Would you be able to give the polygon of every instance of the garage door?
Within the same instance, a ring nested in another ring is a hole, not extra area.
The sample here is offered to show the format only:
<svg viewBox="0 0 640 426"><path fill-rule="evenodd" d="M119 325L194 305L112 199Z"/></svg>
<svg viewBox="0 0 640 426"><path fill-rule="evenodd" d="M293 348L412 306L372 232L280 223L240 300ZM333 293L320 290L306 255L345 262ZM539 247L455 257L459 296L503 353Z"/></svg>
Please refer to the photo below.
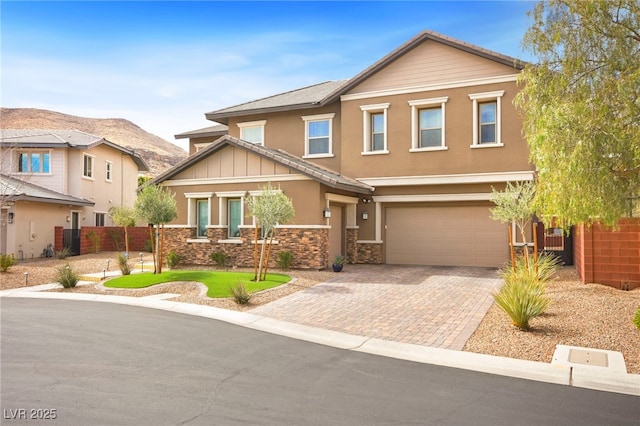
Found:
<svg viewBox="0 0 640 426"><path fill-rule="evenodd" d="M386 264L440 265L498 267L502 265L509 259L507 225L491 219L489 206L437 206L433 207L390 207L386 209Z"/></svg>

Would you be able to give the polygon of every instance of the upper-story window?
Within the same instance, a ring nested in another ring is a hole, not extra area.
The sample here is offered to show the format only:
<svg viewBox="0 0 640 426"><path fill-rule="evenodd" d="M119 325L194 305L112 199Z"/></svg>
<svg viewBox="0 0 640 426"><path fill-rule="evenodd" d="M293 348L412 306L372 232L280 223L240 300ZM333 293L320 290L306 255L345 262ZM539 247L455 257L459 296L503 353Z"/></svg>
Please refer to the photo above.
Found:
<svg viewBox="0 0 640 426"><path fill-rule="evenodd" d="M106 161L105 164L105 180L109 182L112 182L113 168L113 162L109 161Z"/></svg>
<svg viewBox="0 0 640 426"><path fill-rule="evenodd" d="M363 112L363 150L362 154L381 154L388 153L387 138L387 111L390 105L388 102L383 104L367 105L359 107Z"/></svg>
<svg viewBox="0 0 640 426"><path fill-rule="evenodd" d="M25 151L18 153L18 172L23 173L50 173L50 151Z"/></svg>
<svg viewBox="0 0 640 426"><path fill-rule="evenodd" d="M305 157L317 158L333 156L332 147L332 123L335 113L301 117L305 123Z"/></svg>
<svg viewBox="0 0 640 426"><path fill-rule="evenodd" d="M244 140L244 141L260 145L264 145L264 132L266 120L262 120L260 121L246 122L237 124L240 129L240 139Z"/></svg>
<svg viewBox="0 0 640 426"><path fill-rule="evenodd" d="M83 176L89 178L93 178L94 176L94 157L84 153L83 158Z"/></svg>
<svg viewBox="0 0 640 426"><path fill-rule="evenodd" d="M505 92L503 91L488 92L471 94L468 96L473 102L473 137L472 148L491 147L496 147L503 146L501 139L501 99Z"/></svg>
<svg viewBox="0 0 640 426"><path fill-rule="evenodd" d="M447 150L445 135L445 106L449 97L434 98L408 101L411 107L412 141L411 152L442 150Z"/></svg>

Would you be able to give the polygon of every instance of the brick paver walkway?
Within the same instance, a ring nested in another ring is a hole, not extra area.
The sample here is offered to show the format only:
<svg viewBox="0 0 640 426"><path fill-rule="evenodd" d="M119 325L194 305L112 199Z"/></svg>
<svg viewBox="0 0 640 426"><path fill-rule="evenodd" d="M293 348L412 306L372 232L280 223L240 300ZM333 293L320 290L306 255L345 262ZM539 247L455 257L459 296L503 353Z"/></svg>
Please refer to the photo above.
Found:
<svg viewBox="0 0 640 426"><path fill-rule="evenodd" d="M252 313L285 321L358 335L400 342L457 350L461 350L468 339L472 335L493 302L491 292L498 291L501 283L496 270L483 268L373 265L345 265L345 269L331 280L254 309Z"/></svg>

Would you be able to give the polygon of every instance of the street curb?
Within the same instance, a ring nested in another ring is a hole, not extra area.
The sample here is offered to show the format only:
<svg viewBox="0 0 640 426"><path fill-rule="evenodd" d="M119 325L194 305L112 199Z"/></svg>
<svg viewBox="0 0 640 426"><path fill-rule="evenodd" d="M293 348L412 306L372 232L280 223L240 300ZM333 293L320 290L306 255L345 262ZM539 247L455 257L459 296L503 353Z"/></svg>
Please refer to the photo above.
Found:
<svg viewBox="0 0 640 426"><path fill-rule="evenodd" d="M523 379L624 394L640 396L640 375L571 366L559 365L523 360L395 342L355 335L287 322L257 315L207 306L162 300L154 298L78 293L67 294L52 292L42 292L13 289L0 292L0 297L59 299L113 303L156 309L213 319L256 330L342 349L416 362Z"/></svg>

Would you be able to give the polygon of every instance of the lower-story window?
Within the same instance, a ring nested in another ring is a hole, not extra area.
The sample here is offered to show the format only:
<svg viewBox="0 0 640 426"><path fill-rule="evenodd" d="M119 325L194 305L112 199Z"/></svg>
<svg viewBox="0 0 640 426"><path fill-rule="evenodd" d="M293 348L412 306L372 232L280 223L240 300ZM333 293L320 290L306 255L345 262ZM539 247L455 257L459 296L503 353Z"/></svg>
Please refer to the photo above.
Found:
<svg viewBox="0 0 640 426"><path fill-rule="evenodd" d="M197 210L196 221L197 233L197 237L207 237L207 226L209 222L208 216L209 210L209 204L208 199L196 200Z"/></svg>
<svg viewBox="0 0 640 426"><path fill-rule="evenodd" d="M240 226L242 222L242 204L241 199L228 199L228 233L229 238L240 238Z"/></svg>
<svg viewBox="0 0 640 426"><path fill-rule="evenodd" d="M105 213L95 213L95 226L105 227Z"/></svg>

